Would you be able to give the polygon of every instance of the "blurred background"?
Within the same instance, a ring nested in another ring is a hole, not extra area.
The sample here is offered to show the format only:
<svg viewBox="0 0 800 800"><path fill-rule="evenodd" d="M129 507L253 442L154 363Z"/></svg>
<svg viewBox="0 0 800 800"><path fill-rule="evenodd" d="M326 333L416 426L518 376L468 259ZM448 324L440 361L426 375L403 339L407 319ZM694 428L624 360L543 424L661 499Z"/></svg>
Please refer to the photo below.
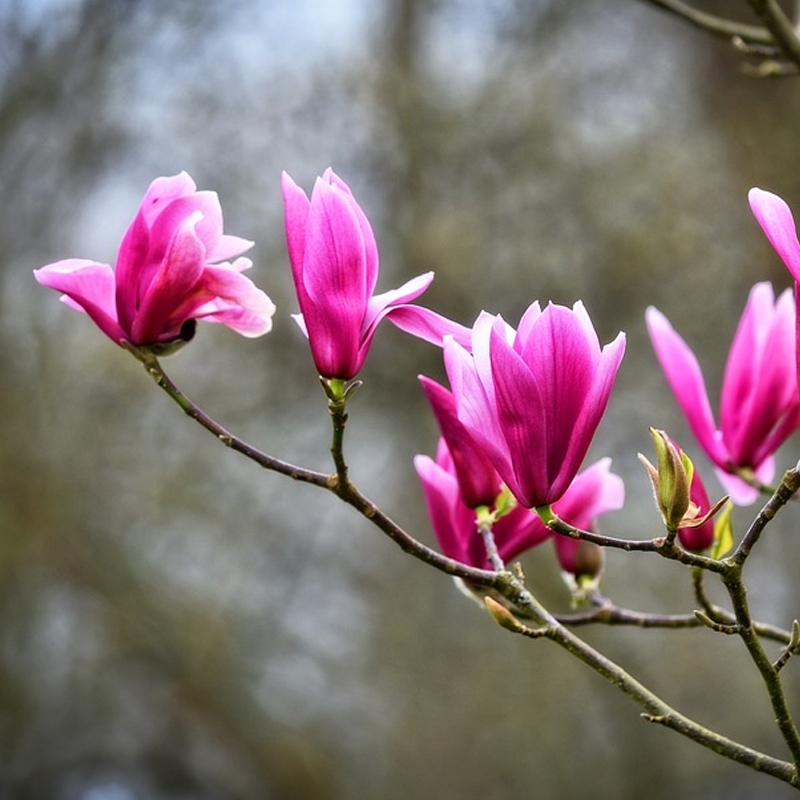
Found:
<svg viewBox="0 0 800 800"><path fill-rule="evenodd" d="M331 164L352 187L374 225L382 258L381 291L432 268L438 277L423 302L467 324L484 308L515 322L530 301L585 302L604 342L626 330L629 349L590 457L610 455L627 484L627 507L602 523L610 535L644 538L660 530L637 451L650 453L649 424L669 430L695 459L713 495L720 491L666 388L643 327L645 306L657 305L697 351L716 399L727 348L752 283L769 279L781 290L790 280L750 214L745 193L753 184L777 192L800 210L800 78L759 81L744 75L734 50L635 0L4 0L0 5L0 745L0 797L38 800L424 798L783 798L791 790L640 720L637 706L552 644L509 636L454 590L451 581L407 557L336 498L268 473L226 449L180 413L134 361L32 279L31 269L71 255L109 262L151 179L184 170L221 197L227 232L256 240L250 275L278 304L273 334L247 341L218 326L202 326L193 344L164 364L176 382L219 422L268 452L308 467L328 470L329 419L305 341L288 315L297 310L285 251L279 181L283 169L310 192L315 176ZM436 430L415 375L443 378L440 352L387 326L380 330L350 412L348 451L354 481L410 531L433 542L411 457L435 450ZM739 642L704 630L661 632L598 628L581 632L674 704L719 731L785 758L766 697ZM791 507L770 528L747 572L755 614L787 628L800 613L798 512ZM695 607L686 570L652 556L609 553L603 590L619 603L641 610L687 612ZM553 611L569 609L551 548L545 544L523 560L531 584ZM784 670L789 699L800 709L799 663ZM780 470L795 462L800 443L794 438L779 455ZM754 512L736 512L739 535Z"/></svg>

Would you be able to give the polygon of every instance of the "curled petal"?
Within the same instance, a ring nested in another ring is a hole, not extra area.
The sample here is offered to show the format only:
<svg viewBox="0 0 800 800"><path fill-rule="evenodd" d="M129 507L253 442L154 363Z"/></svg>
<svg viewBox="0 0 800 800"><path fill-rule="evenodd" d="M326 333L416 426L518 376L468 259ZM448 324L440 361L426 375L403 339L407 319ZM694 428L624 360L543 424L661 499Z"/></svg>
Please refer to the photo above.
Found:
<svg viewBox="0 0 800 800"><path fill-rule="evenodd" d="M774 194L758 188L752 188L747 195L753 213L768 239L796 281L800 281L800 246L793 217L788 205L781 198Z"/></svg>
<svg viewBox="0 0 800 800"><path fill-rule="evenodd" d="M650 338L668 383L690 426L695 437L715 464L722 467L728 462L728 454L721 440L721 435L717 430L700 366L695 356L683 339L676 333L664 315L652 306L646 310L646 321Z"/></svg>
<svg viewBox="0 0 800 800"><path fill-rule="evenodd" d="M225 268L221 265L214 268L207 268L204 272L203 278L206 290L214 299L194 311L192 318L223 324L247 338L257 337L269 332L272 327L272 317L275 311L275 306L269 297L246 277L234 268Z"/></svg>
<svg viewBox="0 0 800 800"><path fill-rule="evenodd" d="M404 304L388 309L387 317L394 325L402 330L428 342L443 347L445 336L451 336L456 342L467 350L471 349L472 330L441 315L424 307L412 304Z"/></svg>
<svg viewBox="0 0 800 800"><path fill-rule="evenodd" d="M86 313L105 334L118 343L126 339L126 335L118 323L116 317L114 271L110 265L79 259L66 259L43 267L34 271L34 276L39 283L63 293L63 297L70 306Z"/></svg>

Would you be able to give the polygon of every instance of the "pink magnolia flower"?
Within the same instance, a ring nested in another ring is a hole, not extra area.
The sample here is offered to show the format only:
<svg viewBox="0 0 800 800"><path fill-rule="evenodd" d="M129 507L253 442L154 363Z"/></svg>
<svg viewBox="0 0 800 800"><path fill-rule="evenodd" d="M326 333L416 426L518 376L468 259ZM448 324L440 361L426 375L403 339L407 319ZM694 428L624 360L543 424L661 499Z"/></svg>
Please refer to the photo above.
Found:
<svg viewBox="0 0 800 800"><path fill-rule="evenodd" d="M216 192L196 191L196 185L186 172L174 176L159 178L152 182L119 248L115 271L110 265L82 259L68 259L53 263L34 271L37 282L64 293L63 300L72 308L86 313L108 337L118 344L124 341L137 346L159 345L164 352L192 337L195 319L221 323L246 336L258 336L270 331L274 306L269 298L241 273L252 265L250 259L238 258L232 263L225 261L251 248L252 242L223 233L222 213Z"/></svg>
<svg viewBox="0 0 800 800"><path fill-rule="evenodd" d="M415 456L414 463L423 488L427 507L436 536L443 553L463 563L480 568L490 568L483 541L476 528L475 512L464 503L454 462L445 440L440 438L435 461L424 455ZM624 486L620 477L610 472L610 459L601 459L578 475L554 509L561 518L580 528L589 528L598 515L621 508L624 501ZM536 514L518 505L494 524L493 533L499 555L506 562L553 536L562 568L572 572L572 557L579 542L552 533Z"/></svg>
<svg viewBox="0 0 800 800"><path fill-rule="evenodd" d="M482 312L472 329L471 354L450 336L445 343L445 362L459 418L489 458L502 479L521 505L531 508L553 504L566 492L585 456L608 401L625 346L624 333L603 349L583 305L579 302L572 308L551 304L542 312L537 302L527 309L516 332L501 319Z"/></svg>
<svg viewBox="0 0 800 800"><path fill-rule="evenodd" d="M317 370L323 377L347 380L355 376L362 367L378 325L387 316L400 327L429 341L440 343L444 332L459 336L464 328L431 311L408 303L425 291L433 279L432 271L418 276L397 289L373 296L378 276L378 250L370 223L347 185L330 168L316 181L310 200L286 173L282 178L287 244L293 277L301 312L295 319L308 338Z"/></svg>
<svg viewBox="0 0 800 800"><path fill-rule="evenodd" d="M764 282L753 286L730 349L723 378L719 426L714 419L701 369L695 355L662 314L651 306L645 314L651 340L668 382L696 439L714 465L719 479L735 503L746 504L754 500L759 492L735 475L740 470L750 471L758 481L769 483L775 472L774 453L790 434L800 426L800 398L798 394L793 336L795 317L791 296L788 290L775 299L771 284Z"/></svg>

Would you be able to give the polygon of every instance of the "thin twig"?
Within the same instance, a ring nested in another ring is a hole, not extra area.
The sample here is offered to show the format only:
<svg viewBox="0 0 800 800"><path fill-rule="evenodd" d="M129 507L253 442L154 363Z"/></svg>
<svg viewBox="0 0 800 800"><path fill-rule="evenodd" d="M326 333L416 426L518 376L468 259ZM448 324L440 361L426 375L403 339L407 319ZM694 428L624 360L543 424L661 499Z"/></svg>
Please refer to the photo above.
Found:
<svg viewBox="0 0 800 800"><path fill-rule="evenodd" d="M539 604L518 576L508 571L496 572L474 568L449 559L418 541L403 529L360 492L349 479L342 452L332 454L337 463L337 473L331 476L301 468L275 458L257 449L225 430L187 398L165 374L154 355L131 349L160 387L180 406L183 411L227 446L241 453L263 467L331 491L378 527L406 552L442 572L495 590L512 603L530 614L540 626L535 628L509 622L506 626L525 636L550 638L619 688L643 708L645 718L663 725L727 758L773 776L794 786L800 786L797 770L794 765L759 752L711 731L677 712L619 666L575 635ZM800 742L785 703L775 667L763 658L757 658L760 643L754 629L743 595L743 588L739 583L740 592L732 591L737 621L750 627L742 635L766 681L770 670L772 678L768 685L779 726L797 762L800 755ZM335 431L333 449L341 449L346 418L343 404L331 408ZM732 574L741 571L741 565L726 563L727 573L723 576L734 589L738 585ZM660 540L651 540L647 549L661 552ZM704 562L719 563L711 559L686 562L708 568ZM568 534L582 538L585 532L573 530Z"/></svg>
<svg viewBox="0 0 800 800"><path fill-rule="evenodd" d="M792 23L784 13L776 0L747 0L755 13L763 20L766 27L772 35L775 41L787 58L800 68L800 40Z"/></svg>
<svg viewBox="0 0 800 800"><path fill-rule="evenodd" d="M545 635L613 684L638 704L645 712L641 715L647 720L667 727L726 758L777 778L800 789L800 778L794 764L773 757L748 747L708 729L691 719L679 713L614 662L595 649L561 624L523 587L519 587L518 594L511 598L515 604L528 610L532 617L544 627L537 629L537 636Z"/></svg>
<svg viewBox="0 0 800 800"><path fill-rule="evenodd" d="M627 551L648 552L655 552L664 557L688 565L719 573L723 572L724 566L721 561L687 551L680 547L674 542L673 537L658 537L646 540L633 540L621 539L577 528L565 522L551 512L542 520L556 533L573 538L592 542L601 546Z"/></svg>
<svg viewBox="0 0 800 800"><path fill-rule="evenodd" d="M800 464L793 469L787 470L775 492L755 518L732 555L724 560L738 566L742 566L766 527L780 509L788 503L800 488Z"/></svg>
<svg viewBox="0 0 800 800"><path fill-rule="evenodd" d="M337 474L331 475L306 469L276 458L258 449L226 430L189 399L170 379L154 356L128 346L157 384L185 413L213 435L226 446L240 453L263 468L285 475L295 480L314 485L334 493L372 522L403 550L445 574L460 578L473 584L494 588L500 591L505 584L502 573L472 567L445 556L414 538L353 486L346 477L344 483Z"/></svg>
<svg viewBox="0 0 800 800"><path fill-rule="evenodd" d="M796 618L793 622L790 641L777 660L774 662L773 667L776 673L780 671L788 661L790 657L796 653L800 644L800 624Z"/></svg>
<svg viewBox="0 0 800 800"><path fill-rule="evenodd" d="M784 693L778 670L770 660L765 651L751 617L744 584L742 580L743 560L729 559L727 564L728 568L721 578L728 592L738 627L738 632L763 680L774 712L776 724L792 756L795 768L800 768L800 735L794 722Z"/></svg>
<svg viewBox="0 0 800 800"><path fill-rule="evenodd" d="M687 3L676 0L643 0L647 3L679 17L696 27L717 37L729 40L738 38L747 43L767 46L775 44L773 37L767 29L757 26L749 25L700 11Z"/></svg>

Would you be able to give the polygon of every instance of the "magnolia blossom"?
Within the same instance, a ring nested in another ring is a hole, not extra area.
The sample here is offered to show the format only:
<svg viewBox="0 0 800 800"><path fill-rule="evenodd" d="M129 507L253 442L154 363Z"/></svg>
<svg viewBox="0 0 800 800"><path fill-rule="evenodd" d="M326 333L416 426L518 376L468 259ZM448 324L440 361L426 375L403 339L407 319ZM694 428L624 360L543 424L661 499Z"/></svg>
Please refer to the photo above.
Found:
<svg viewBox="0 0 800 800"><path fill-rule="evenodd" d="M457 470L445 440L440 438L435 461L424 455L415 456L414 463L422 485L428 510L437 540L444 554L463 563L480 568L490 568L483 541L476 528L475 512L463 501ZM585 529L590 528L598 515L623 507L624 486L621 478L610 472L610 459L601 459L578 475L563 496L553 507L558 516L573 525ZM575 553L581 542L555 534L542 522L538 515L518 505L494 523L493 536L501 559L508 561L553 536L559 561L565 571L575 573Z"/></svg>
<svg viewBox="0 0 800 800"><path fill-rule="evenodd" d="M369 221L347 185L329 168L316 181L310 200L286 173L282 179L287 243L293 278L301 313L294 317L308 338L316 368L322 377L348 380L355 376L363 365L379 322L387 316L400 327L439 345L445 332L463 338L464 328L427 309L408 304L426 290L433 279L433 273L429 272L412 279L398 289L375 295L379 262L377 245Z"/></svg>
<svg viewBox="0 0 800 800"><path fill-rule="evenodd" d="M84 312L116 343L126 342L138 346L153 346L164 352L192 337L195 319L221 323L246 336L258 336L270 331L274 306L269 298L241 273L253 264L249 259L239 257L231 263L226 262L251 247L253 242L223 233L222 213L216 192L196 191L196 185L186 172L174 176L159 178L152 182L132 223L125 234L119 248L115 270L110 265L82 259L68 259L53 263L34 271L37 282L64 293L63 300L74 309Z"/></svg>
<svg viewBox="0 0 800 800"><path fill-rule="evenodd" d="M651 306L645 314L651 340L668 382L696 439L716 468L717 475L734 502L745 504L753 501L759 492L736 475L741 471L750 473L760 482L771 482L775 471L774 453L790 434L800 426L800 398L798 394L794 346L795 313L790 292L785 290L776 300L771 285L765 282L754 285L752 289L729 352L722 385L719 424L715 421L700 366L693 352L672 327L664 315Z"/></svg>
<svg viewBox="0 0 800 800"><path fill-rule="evenodd" d="M523 315L517 332L498 317L481 313L472 330L471 353L448 336L444 345L445 363L459 418L489 458L502 479L521 505L531 508L550 505L564 495L582 463L607 403L626 346L623 333L603 349L583 305L579 301L572 309L551 303L543 312L536 302Z"/></svg>

